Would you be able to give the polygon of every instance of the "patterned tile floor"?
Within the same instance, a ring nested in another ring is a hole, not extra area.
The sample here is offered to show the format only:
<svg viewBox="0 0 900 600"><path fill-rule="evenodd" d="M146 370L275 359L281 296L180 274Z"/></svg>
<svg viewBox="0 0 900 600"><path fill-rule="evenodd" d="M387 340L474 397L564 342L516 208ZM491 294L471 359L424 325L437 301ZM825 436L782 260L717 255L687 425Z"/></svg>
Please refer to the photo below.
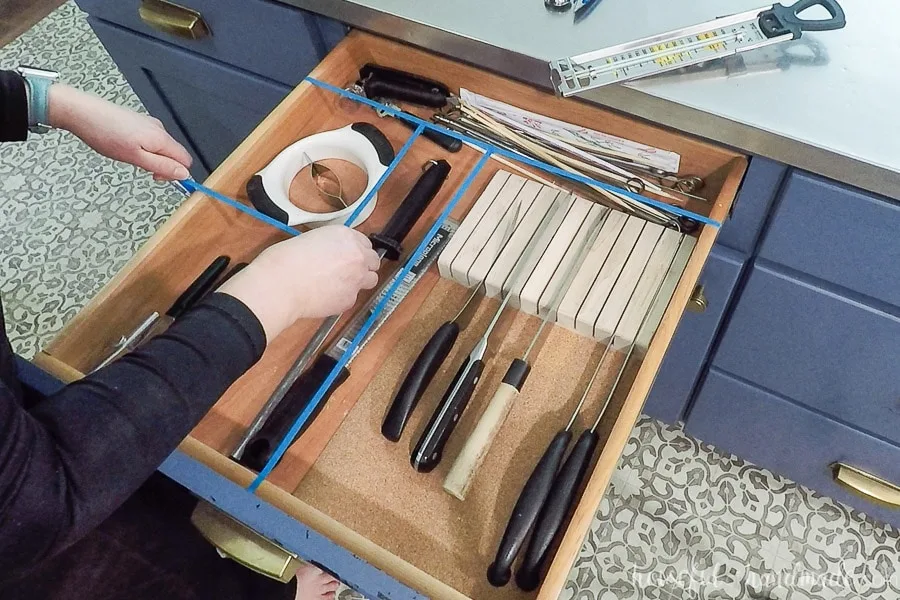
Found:
<svg viewBox="0 0 900 600"><path fill-rule="evenodd" d="M723 455L674 428L645 417L636 428L563 593L561 600L764 600L897 600L900 596L900 533L807 489L732 456ZM134 169L95 156L73 137L56 132L24 144L0 146L0 285L14 347L27 356L35 353L109 279L177 206L180 197ZM70 2L11 45L0 50L0 64L8 68L24 62L59 67L69 82L124 105L139 109L139 102L87 26L82 13ZM341 600L360 597L344 589Z"/></svg>

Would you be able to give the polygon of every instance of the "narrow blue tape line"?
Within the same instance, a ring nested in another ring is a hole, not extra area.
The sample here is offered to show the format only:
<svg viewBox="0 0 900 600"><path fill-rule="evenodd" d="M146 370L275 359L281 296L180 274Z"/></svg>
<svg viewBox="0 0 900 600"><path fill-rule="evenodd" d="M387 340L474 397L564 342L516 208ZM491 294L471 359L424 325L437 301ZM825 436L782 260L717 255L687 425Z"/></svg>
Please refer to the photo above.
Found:
<svg viewBox="0 0 900 600"><path fill-rule="evenodd" d="M599 187L602 189L624 195L640 203L652 206L669 213L690 218L718 228L722 224L713 219L624 189L580 175L574 174L554 166L459 133L380 103L311 77L307 76L304 80L316 86L356 101L396 117L471 144L494 153L570 180Z"/></svg>
<svg viewBox="0 0 900 600"><path fill-rule="evenodd" d="M179 182L188 192L200 192L214 199L231 206L255 218L273 226L293 236L300 235L301 232L238 201L228 197L191 179L186 179Z"/></svg>
<svg viewBox="0 0 900 600"><path fill-rule="evenodd" d="M405 280L412 268L419 260L431 240L443 224L490 157L492 152L487 150L467 176L405 264L399 275L372 311L370 315L325 380L320 386L307 406L296 419L290 430L281 441L268 461L247 489L254 493L275 467L292 443L294 438L309 418L323 398L326 390L328 390L364 339L387 304Z"/></svg>
<svg viewBox="0 0 900 600"><path fill-rule="evenodd" d="M412 144L424 128L420 125L413 133L396 154L393 160L374 186L345 222L345 226L351 227L353 223L375 196L391 173L395 170L396 167L408 151Z"/></svg>

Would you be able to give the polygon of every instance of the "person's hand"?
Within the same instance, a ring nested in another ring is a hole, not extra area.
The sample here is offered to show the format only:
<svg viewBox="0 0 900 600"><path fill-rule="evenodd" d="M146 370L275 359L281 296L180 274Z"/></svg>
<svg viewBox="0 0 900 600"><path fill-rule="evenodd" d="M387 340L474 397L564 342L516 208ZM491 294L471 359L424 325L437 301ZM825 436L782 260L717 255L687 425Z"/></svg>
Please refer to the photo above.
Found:
<svg viewBox="0 0 900 600"><path fill-rule="evenodd" d="M159 120L116 105L98 97L61 84L54 84L49 91L48 119L51 126L70 131L99 153L110 158L135 165L152 173L157 180L187 179L192 159L187 150L167 133Z"/></svg>
<svg viewBox="0 0 900 600"><path fill-rule="evenodd" d="M342 313L354 305L360 290L373 288L377 284L380 259L365 234L343 226L326 226L304 233L297 237L275 244L264 251L246 268L222 285L218 291L228 294L242 301L256 316L262 325L270 342L295 321L302 318L321 318Z"/></svg>

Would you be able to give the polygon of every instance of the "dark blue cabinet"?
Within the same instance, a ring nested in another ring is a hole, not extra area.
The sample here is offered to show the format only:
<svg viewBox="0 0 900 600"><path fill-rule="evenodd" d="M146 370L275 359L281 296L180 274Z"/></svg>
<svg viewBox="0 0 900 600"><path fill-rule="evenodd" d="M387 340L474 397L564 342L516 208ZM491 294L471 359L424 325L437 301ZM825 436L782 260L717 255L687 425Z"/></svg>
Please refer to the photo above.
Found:
<svg viewBox="0 0 900 600"><path fill-rule="evenodd" d="M683 315L644 407L644 413L665 422L672 423L681 420L693 393L694 388L702 373L709 353L718 332L745 263L746 257L730 249L718 245L713 248L699 281L709 305L701 313L687 312Z"/></svg>
<svg viewBox="0 0 900 600"><path fill-rule="evenodd" d="M686 423L686 431L725 452L730 452L859 509L884 522L900 525L900 510L886 507L849 491L836 482L833 470L835 465L842 464L894 483L900 482L900 448L821 414L807 409L780 395L769 392L713 368L710 372Z"/></svg>
<svg viewBox="0 0 900 600"><path fill-rule="evenodd" d="M89 23L149 112L161 120L172 135L185 145L194 157L193 176L202 180L220 163L289 92L291 88L121 28L91 16Z"/></svg>

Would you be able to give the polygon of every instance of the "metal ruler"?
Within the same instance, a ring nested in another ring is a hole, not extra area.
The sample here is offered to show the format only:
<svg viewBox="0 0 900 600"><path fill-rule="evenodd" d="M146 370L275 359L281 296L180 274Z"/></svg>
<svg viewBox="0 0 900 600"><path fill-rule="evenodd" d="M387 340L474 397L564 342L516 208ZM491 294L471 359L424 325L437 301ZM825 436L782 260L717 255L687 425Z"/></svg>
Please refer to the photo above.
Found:
<svg viewBox="0 0 900 600"><path fill-rule="evenodd" d="M803 31L823 31L843 28L846 24L844 12L836 0L799 0L789 7L778 4L767 6L608 48L550 62L551 79L559 94L567 97L595 88L615 83L621 83L693 65L801 37ZM812 20L801 18L799 13L813 6L822 6L832 18Z"/></svg>
<svg viewBox="0 0 900 600"><path fill-rule="evenodd" d="M458 227L458 223L447 219L429 242L422 254L406 275L396 291L391 297L369 331L364 341L360 343L346 364L349 365L399 305L412 290L420 278L436 260ZM351 321L346 324L336 341L323 353L338 361L350 345L363 325L367 321L401 273L403 269L398 269L391 278L383 283L378 293L372 296L363 308L355 314Z"/></svg>

